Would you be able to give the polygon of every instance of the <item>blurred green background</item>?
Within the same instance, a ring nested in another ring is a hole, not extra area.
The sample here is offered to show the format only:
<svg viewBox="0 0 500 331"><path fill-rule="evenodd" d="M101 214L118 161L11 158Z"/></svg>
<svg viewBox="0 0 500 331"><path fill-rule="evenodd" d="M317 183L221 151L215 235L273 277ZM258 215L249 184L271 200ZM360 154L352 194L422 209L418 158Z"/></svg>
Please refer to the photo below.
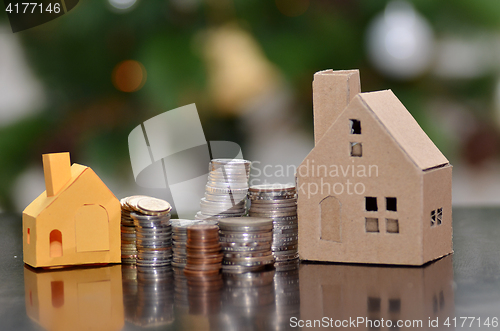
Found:
<svg viewBox="0 0 500 331"><path fill-rule="evenodd" d="M246 159L272 154L277 158L293 155L291 162L300 162L312 145L312 77L317 70L360 68L362 91L392 89L430 137L454 165L454 204L500 204L500 173L498 169L500 115L500 3L496 0L415 1L323 0L81 0L78 6L64 16L35 28L12 34L5 11L0 16L0 207L3 211L19 211L44 190L41 153L71 151L72 161L90 166L101 176L119 198L137 192L128 155L127 136L133 128L155 115L186 104L196 103L207 140L227 140L239 143ZM267 146L268 141L294 141L291 149Z"/></svg>

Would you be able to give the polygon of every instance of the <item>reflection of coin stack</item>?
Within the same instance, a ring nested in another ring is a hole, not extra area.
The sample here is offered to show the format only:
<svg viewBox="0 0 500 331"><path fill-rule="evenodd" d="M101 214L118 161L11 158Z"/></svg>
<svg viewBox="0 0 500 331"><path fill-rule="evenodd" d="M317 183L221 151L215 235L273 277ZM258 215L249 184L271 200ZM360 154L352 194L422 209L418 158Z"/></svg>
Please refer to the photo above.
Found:
<svg viewBox="0 0 500 331"><path fill-rule="evenodd" d="M173 268L174 276L175 303L176 308L181 310L189 308L188 291L187 277L184 274L184 270L179 268Z"/></svg>
<svg viewBox="0 0 500 331"><path fill-rule="evenodd" d="M274 278L274 284L276 308L276 314L270 321L272 325L271 329L276 330L288 330L290 327L290 318L296 316L300 316L300 300L299 277L299 271L297 267L292 270L282 271L276 271Z"/></svg>
<svg viewBox="0 0 500 331"><path fill-rule="evenodd" d="M183 268L186 266L187 258L186 248L187 236L187 230L188 226L190 226L200 222L201 221L195 220L190 220L177 219L171 220L172 232L172 249L173 251L172 266L178 268Z"/></svg>
<svg viewBox="0 0 500 331"><path fill-rule="evenodd" d="M241 217L237 218L227 218L219 220L219 226L220 230L219 234L223 252L224 252L223 271L239 273L263 269L266 265L270 265L274 264L274 258L272 254L271 247L273 239L273 224L272 220L267 218L247 217Z"/></svg>
<svg viewBox="0 0 500 331"><path fill-rule="evenodd" d="M129 203L130 200L134 200L138 198L143 198L146 196L133 196L121 199L121 258L123 263L135 264L137 259L136 236L136 231L135 226L133 220L130 215L134 210Z"/></svg>
<svg viewBox="0 0 500 331"><path fill-rule="evenodd" d="M122 278L123 294L124 308L125 320L133 320L136 314L137 306L137 293L138 289L137 274L137 269L135 265L129 264L123 264L122 267Z"/></svg>
<svg viewBox="0 0 500 331"><path fill-rule="evenodd" d="M174 302L173 274L170 266L160 267L141 269L138 270L138 283L137 308L137 312L134 319L134 323L141 326L146 326L150 327L171 324L174 320Z"/></svg>
<svg viewBox="0 0 500 331"><path fill-rule="evenodd" d="M137 201L137 204L132 207L137 211L130 214L136 226L137 260L137 267L157 267L170 265L172 257L172 240L171 233L170 216L169 212L171 208L170 204L163 200L152 198L144 198Z"/></svg>
<svg viewBox="0 0 500 331"><path fill-rule="evenodd" d="M246 160L236 159L215 159L210 162L209 169L209 175L204 198L201 199L200 206L200 210L196 215L195 219L213 219L217 220L226 217L234 217L243 216L246 212L246 198L248 190L248 184L250 169L250 162Z"/></svg>
<svg viewBox="0 0 500 331"><path fill-rule="evenodd" d="M275 296L273 284L273 276L275 272L272 269L259 272L250 272L238 274L234 273L224 273L224 283L223 302L224 306L223 310L228 319L222 323L228 323L219 329L230 329L241 330L250 329L248 324L251 319L252 326L260 326L260 329L268 329L267 324L275 310L274 305Z"/></svg>
<svg viewBox="0 0 500 331"><path fill-rule="evenodd" d="M287 185L278 184L274 185L256 185L249 188L249 195L251 203L249 214L251 216L272 218L274 223L273 236L273 243L272 250L276 260L275 268L286 267L295 264L299 257L298 252L298 227L296 190L294 185Z"/></svg>

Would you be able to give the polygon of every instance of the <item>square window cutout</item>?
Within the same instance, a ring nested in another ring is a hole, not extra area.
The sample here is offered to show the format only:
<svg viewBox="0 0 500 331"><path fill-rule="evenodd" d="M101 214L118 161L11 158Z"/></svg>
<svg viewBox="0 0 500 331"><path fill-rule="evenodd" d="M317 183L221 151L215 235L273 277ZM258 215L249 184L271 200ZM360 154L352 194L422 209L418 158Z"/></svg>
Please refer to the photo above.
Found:
<svg viewBox="0 0 500 331"><path fill-rule="evenodd" d="M374 232L378 233L379 231L379 227L378 218L365 218L365 226L366 232Z"/></svg>
<svg viewBox="0 0 500 331"><path fill-rule="evenodd" d="M378 211L377 198L375 197L365 197L365 207L366 211Z"/></svg>
<svg viewBox="0 0 500 331"><path fill-rule="evenodd" d="M359 120L354 119L350 119L350 133L353 134L361 134L361 125Z"/></svg>
<svg viewBox="0 0 500 331"><path fill-rule="evenodd" d="M397 211L397 198L393 197L386 197L386 210L389 211Z"/></svg>
<svg viewBox="0 0 500 331"><path fill-rule="evenodd" d="M361 157L362 155L362 144L357 142L351 142L350 144L351 152L351 156L356 157Z"/></svg>
<svg viewBox="0 0 500 331"><path fill-rule="evenodd" d="M399 233L399 223L397 219L386 219L386 229L387 233Z"/></svg>

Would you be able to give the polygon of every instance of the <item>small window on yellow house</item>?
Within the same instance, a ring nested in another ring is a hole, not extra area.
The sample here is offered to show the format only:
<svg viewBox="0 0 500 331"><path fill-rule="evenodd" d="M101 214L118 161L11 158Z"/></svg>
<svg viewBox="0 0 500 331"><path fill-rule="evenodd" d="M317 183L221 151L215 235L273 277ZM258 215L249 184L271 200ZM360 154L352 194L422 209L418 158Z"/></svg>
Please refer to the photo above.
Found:
<svg viewBox="0 0 500 331"><path fill-rule="evenodd" d="M27 236L26 238L27 244L30 244L30 228L28 228L27 231Z"/></svg>
<svg viewBox="0 0 500 331"><path fill-rule="evenodd" d="M50 257L60 257L63 255L62 244L62 233L58 230L54 230L50 232Z"/></svg>

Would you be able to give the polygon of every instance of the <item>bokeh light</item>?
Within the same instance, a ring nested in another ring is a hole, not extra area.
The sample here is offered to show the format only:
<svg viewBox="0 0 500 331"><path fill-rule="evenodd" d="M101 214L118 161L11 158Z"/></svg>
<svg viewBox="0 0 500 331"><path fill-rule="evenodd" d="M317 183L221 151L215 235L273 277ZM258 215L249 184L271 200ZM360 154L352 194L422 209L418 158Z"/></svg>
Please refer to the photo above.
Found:
<svg viewBox="0 0 500 331"><path fill-rule="evenodd" d="M135 4L136 4L137 0L108 0L110 5L111 5L113 10L119 12L125 12L131 10Z"/></svg>
<svg viewBox="0 0 500 331"><path fill-rule="evenodd" d="M417 12L415 10L411 4L405 1L393 1L388 4L384 12L375 18L370 25L368 29L367 42L369 57L374 66L384 74L391 77L404 80L413 78L420 75L430 67L434 49L434 41L432 29L426 19Z"/></svg>
<svg viewBox="0 0 500 331"><path fill-rule="evenodd" d="M306 12L309 6L310 1L308 0L276 0L276 5L279 11L283 14L290 17L294 17L299 16Z"/></svg>
<svg viewBox="0 0 500 331"><path fill-rule="evenodd" d="M113 71L112 76L112 81L114 86L119 90L123 92L134 92L140 90L143 86L146 81L147 74L145 69L143 65L139 62L134 60L125 60L116 65Z"/></svg>

